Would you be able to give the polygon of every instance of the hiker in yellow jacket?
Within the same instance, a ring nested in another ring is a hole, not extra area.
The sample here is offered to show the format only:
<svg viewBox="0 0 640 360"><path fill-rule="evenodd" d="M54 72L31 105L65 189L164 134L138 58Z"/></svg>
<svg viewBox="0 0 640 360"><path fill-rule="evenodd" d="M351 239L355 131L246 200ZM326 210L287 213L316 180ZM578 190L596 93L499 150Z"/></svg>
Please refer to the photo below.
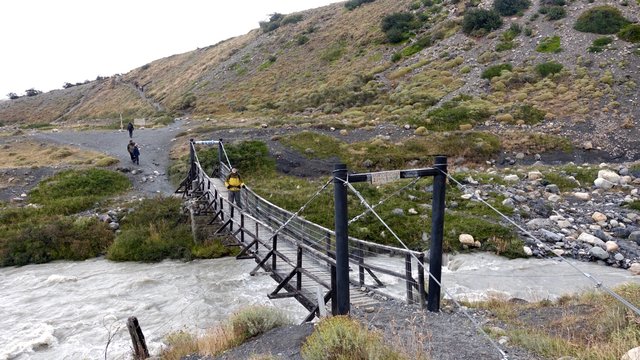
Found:
<svg viewBox="0 0 640 360"><path fill-rule="evenodd" d="M236 168L232 168L230 172L225 181L225 186L228 190L228 199L231 204L235 201L236 205L240 208L242 208L240 194L240 190L245 186L242 179L238 173Z"/></svg>

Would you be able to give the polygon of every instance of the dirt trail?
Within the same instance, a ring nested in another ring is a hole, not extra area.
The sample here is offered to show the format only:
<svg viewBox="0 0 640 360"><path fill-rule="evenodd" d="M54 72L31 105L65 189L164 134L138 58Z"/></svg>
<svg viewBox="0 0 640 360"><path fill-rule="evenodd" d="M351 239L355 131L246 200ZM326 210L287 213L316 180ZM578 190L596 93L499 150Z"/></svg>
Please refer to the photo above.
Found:
<svg viewBox="0 0 640 360"><path fill-rule="evenodd" d="M126 147L130 139L126 131L111 130L93 131L87 131L35 132L28 135L35 140L50 142L74 146L84 149L98 151L119 159L118 167L136 170L136 174L132 176L134 193L138 193L147 196L154 194L172 194L175 190L174 185L171 184L166 173L169 163L169 152L172 145L172 141L181 129L183 123L178 121L166 127L154 129L134 129L132 140L138 144L141 152L139 165L132 164Z"/></svg>

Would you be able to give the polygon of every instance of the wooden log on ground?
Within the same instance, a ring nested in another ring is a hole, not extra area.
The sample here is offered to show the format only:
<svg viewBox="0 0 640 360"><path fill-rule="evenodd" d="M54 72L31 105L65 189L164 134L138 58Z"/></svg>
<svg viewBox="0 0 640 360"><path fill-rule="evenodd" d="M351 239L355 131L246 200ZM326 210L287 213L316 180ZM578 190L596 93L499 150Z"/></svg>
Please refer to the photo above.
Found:
<svg viewBox="0 0 640 360"><path fill-rule="evenodd" d="M136 317L132 316L128 318L127 325L132 341L133 345L134 355L134 359L138 360L145 359L149 358L149 354L145 339Z"/></svg>

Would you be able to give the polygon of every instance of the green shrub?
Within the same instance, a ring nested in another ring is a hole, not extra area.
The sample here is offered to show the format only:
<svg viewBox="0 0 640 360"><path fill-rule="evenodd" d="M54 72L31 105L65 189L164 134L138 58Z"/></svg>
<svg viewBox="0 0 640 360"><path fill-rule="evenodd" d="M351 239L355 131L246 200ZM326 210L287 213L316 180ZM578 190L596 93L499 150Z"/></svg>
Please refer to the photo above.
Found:
<svg viewBox="0 0 640 360"><path fill-rule="evenodd" d="M495 0L493 5L493 9L497 11L500 15L505 16L511 16L519 13L524 10L528 9L531 4L530 0Z"/></svg>
<svg viewBox="0 0 640 360"><path fill-rule="evenodd" d="M596 53L604 51L605 46L612 43L614 38L610 37L601 37L599 38L594 40L592 44L588 49L589 52Z"/></svg>
<svg viewBox="0 0 640 360"><path fill-rule="evenodd" d="M419 27L420 23L413 13L405 12L401 13L395 13L384 17L382 21L381 27L386 36L389 43L395 44L406 40L412 36L411 31Z"/></svg>
<svg viewBox="0 0 640 360"><path fill-rule="evenodd" d="M263 21L259 22L259 25L261 29L262 29L264 33L270 32L280 27L282 21L285 16L285 15L278 13L274 13L270 15L269 21Z"/></svg>
<svg viewBox="0 0 640 360"><path fill-rule="evenodd" d="M547 37L543 38L536 48L536 51L544 53L557 53L562 51L560 41L560 36L555 36L551 37Z"/></svg>
<svg viewBox="0 0 640 360"><path fill-rule="evenodd" d="M281 25L294 24L299 22L303 20L303 15L301 14L296 14L292 15L287 15L282 19L281 24Z"/></svg>
<svg viewBox="0 0 640 360"><path fill-rule="evenodd" d="M397 353L386 345L380 334L372 332L351 318L344 316L334 316L322 320L317 326L314 332L308 337L303 346L301 352L303 359L308 360L349 359L359 360L362 359L403 359L404 357Z"/></svg>
<svg viewBox="0 0 640 360"><path fill-rule="evenodd" d="M302 131L304 132L297 133L283 137L280 141L283 144L310 158L324 158L339 157L342 143L338 140L331 136L309 131Z"/></svg>
<svg viewBox="0 0 640 360"><path fill-rule="evenodd" d="M554 74L558 73L563 69L563 65L556 62L546 62L544 63L538 64L535 69L538 74L543 77Z"/></svg>
<svg viewBox="0 0 640 360"><path fill-rule="evenodd" d="M584 12L579 16L574 25L574 29L583 32L601 34L614 34L620 31L625 26L630 23L621 13L619 10L611 6L606 5L592 8Z"/></svg>
<svg viewBox="0 0 640 360"><path fill-rule="evenodd" d="M458 130L460 125L465 124L473 124L488 118L491 114L489 112L483 109L475 109L462 105L456 102L452 101L444 104L439 108L433 110L428 113L428 117L432 120L429 124L424 124L429 130L440 131L447 131Z"/></svg>
<svg viewBox="0 0 640 360"><path fill-rule="evenodd" d="M462 30L466 34L476 36L482 36L502 26L502 20L499 14L492 10L476 9L466 10L463 20Z"/></svg>
<svg viewBox="0 0 640 360"><path fill-rule="evenodd" d="M194 243L192 231L186 215L182 210L182 200L178 198L166 198L161 197L153 199L146 199L139 203L134 211L121 220L121 232L108 251L107 256L112 261L131 261L156 262L168 258L172 259L213 258L234 254L234 249L222 246L219 242L199 244Z"/></svg>
<svg viewBox="0 0 640 360"><path fill-rule="evenodd" d="M242 310L232 316L228 320L236 339L241 342L264 333L275 328L291 324L291 322L284 313L274 308L263 306L254 306Z"/></svg>
<svg viewBox="0 0 640 360"><path fill-rule="evenodd" d="M2 236L0 240L0 266L20 266L35 263L44 263L56 260L83 260L95 257L105 253L109 245L113 242L114 235L104 222L100 222L95 218L78 218L55 215L45 215L36 211L28 211L17 216L12 215L13 222L0 225L0 232ZM6 210L0 213L0 219L7 215Z"/></svg>
<svg viewBox="0 0 640 360"><path fill-rule="evenodd" d="M275 171L275 160L269 155L269 151L267 146L264 142L255 140L251 140L238 143L224 145L230 161L233 166L239 169L240 172L250 173L267 173Z"/></svg>
<svg viewBox="0 0 640 360"><path fill-rule="evenodd" d="M333 62L341 58L345 51L346 47L346 42L342 40L337 41L331 44L322 52L321 56L321 60L322 60L328 63Z"/></svg>
<svg viewBox="0 0 640 360"><path fill-rule="evenodd" d="M353 10L358 7L366 3L370 3L376 1L374 0L350 0L346 2L344 6L349 10Z"/></svg>
<svg viewBox="0 0 640 360"><path fill-rule="evenodd" d="M546 113L538 109L534 106L528 104L524 104L511 110L515 119L523 120L527 124L533 125L539 123L543 121Z"/></svg>
<svg viewBox="0 0 640 360"><path fill-rule="evenodd" d="M558 20L563 18L566 17L566 11L564 7L560 6L544 6L539 9L539 13L544 14L546 19L550 21Z"/></svg>
<svg viewBox="0 0 640 360"><path fill-rule="evenodd" d="M101 169L89 169L85 170L66 170L40 182L36 188L29 193L30 201L43 205L49 213L64 214L71 214L91 208L97 202L102 200L111 195L122 193L130 188L131 184L127 177L117 172Z"/></svg>
<svg viewBox="0 0 640 360"><path fill-rule="evenodd" d="M512 65L508 63L504 63L506 64L501 64L492 66L484 70L481 75L481 78L490 80L491 78L502 75L501 74L501 72L505 70L510 71L514 68L513 67Z"/></svg>
<svg viewBox="0 0 640 360"><path fill-rule="evenodd" d="M425 35L416 40L413 44L401 50L400 54L404 57L408 57L417 53L425 48L430 47L433 43L432 39L430 35Z"/></svg>
<svg viewBox="0 0 640 360"><path fill-rule="evenodd" d="M640 25L638 24L630 24L626 26L618 33L618 35L621 39L632 43L636 43L640 42Z"/></svg>
<svg viewBox="0 0 640 360"><path fill-rule="evenodd" d="M309 40L309 39L306 35L302 34L301 34L296 37L296 43L297 45L301 45L306 44Z"/></svg>

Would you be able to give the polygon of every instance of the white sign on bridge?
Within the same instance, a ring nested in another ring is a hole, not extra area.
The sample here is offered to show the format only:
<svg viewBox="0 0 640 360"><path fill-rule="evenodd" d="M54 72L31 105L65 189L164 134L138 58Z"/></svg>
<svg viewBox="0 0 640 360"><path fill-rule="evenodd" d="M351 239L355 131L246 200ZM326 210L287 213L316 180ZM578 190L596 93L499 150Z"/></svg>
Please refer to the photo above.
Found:
<svg viewBox="0 0 640 360"><path fill-rule="evenodd" d="M378 185L387 183L401 179L400 178L400 171L398 170L396 171L385 171L373 173L369 174L371 175L371 183L374 185Z"/></svg>

